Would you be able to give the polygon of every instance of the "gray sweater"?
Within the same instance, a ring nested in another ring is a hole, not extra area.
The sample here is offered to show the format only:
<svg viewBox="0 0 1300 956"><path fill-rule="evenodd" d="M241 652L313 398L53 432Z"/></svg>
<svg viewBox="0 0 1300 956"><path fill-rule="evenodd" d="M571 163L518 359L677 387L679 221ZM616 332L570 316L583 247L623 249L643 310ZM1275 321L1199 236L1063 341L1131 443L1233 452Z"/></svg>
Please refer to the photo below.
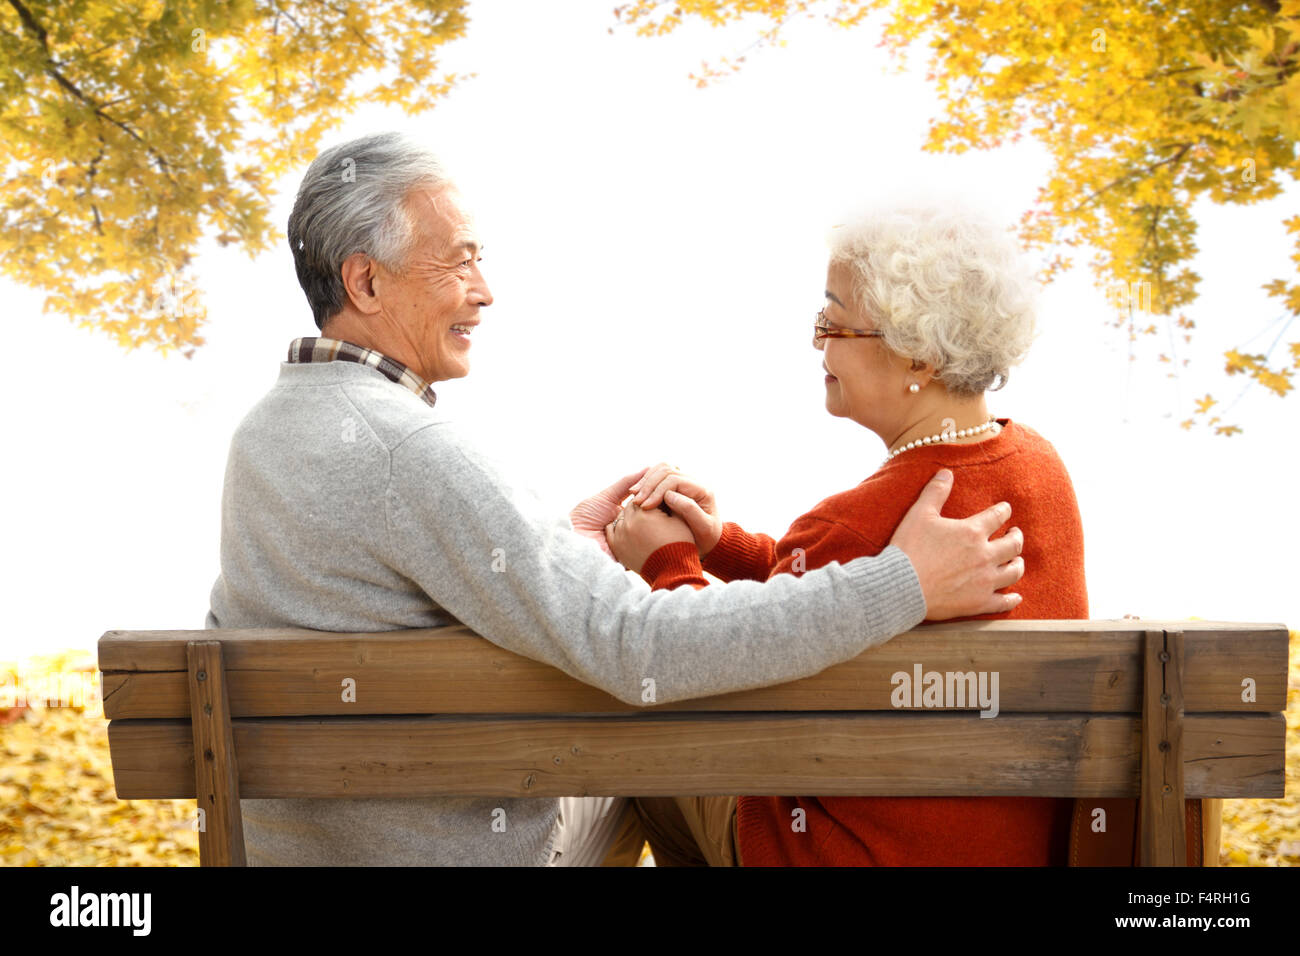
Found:
<svg viewBox="0 0 1300 956"><path fill-rule="evenodd" d="M376 369L348 361L306 364L282 363L278 381L240 423L231 442L223 492L220 569L205 626L231 628L290 626L338 632L374 632L462 623L505 649L545 662L626 702L642 705L643 678L653 679L657 704L808 677L922 622L926 605L911 562L899 549L795 576L653 592L514 481L441 412ZM549 856L559 802L546 798L242 800L248 860L253 865L541 865Z"/></svg>

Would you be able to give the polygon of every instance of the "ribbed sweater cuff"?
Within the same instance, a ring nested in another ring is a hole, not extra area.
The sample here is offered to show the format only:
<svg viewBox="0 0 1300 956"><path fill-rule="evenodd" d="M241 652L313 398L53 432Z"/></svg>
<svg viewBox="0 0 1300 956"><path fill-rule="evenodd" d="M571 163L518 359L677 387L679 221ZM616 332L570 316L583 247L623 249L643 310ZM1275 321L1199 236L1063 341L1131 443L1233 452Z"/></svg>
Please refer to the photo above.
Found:
<svg viewBox="0 0 1300 956"><path fill-rule="evenodd" d="M718 542L705 556L702 563L703 569L725 582L741 579L766 581L772 568L766 566L766 553L757 536L751 535L734 522L724 522L722 532Z"/></svg>
<svg viewBox="0 0 1300 956"><path fill-rule="evenodd" d="M665 589L670 590L688 584L698 587L707 586L707 581L703 576L696 546L691 542L673 542L659 548L649 556L640 571L642 578L655 590Z"/></svg>
<svg viewBox="0 0 1300 956"><path fill-rule="evenodd" d="M867 632L873 636L868 647L881 643L893 636L911 629L926 620L927 607L918 577L910 560L902 550L891 544L872 560L863 562L852 562L845 567L855 567L851 578L868 614ZM857 564L862 564L862 569L857 571Z"/></svg>

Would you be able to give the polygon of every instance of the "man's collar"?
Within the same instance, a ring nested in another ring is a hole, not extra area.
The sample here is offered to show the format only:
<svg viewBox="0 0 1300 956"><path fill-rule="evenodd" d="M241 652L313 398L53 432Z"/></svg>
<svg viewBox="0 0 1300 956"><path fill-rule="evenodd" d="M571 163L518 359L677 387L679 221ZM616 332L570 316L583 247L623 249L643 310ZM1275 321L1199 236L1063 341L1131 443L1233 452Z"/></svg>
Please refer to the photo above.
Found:
<svg viewBox="0 0 1300 956"><path fill-rule="evenodd" d="M288 363L309 363L341 360L357 362L377 369L391 380L409 389L430 406L434 406L436 398L433 388L401 362L376 351L346 341L324 337L300 337L290 343L288 357Z"/></svg>

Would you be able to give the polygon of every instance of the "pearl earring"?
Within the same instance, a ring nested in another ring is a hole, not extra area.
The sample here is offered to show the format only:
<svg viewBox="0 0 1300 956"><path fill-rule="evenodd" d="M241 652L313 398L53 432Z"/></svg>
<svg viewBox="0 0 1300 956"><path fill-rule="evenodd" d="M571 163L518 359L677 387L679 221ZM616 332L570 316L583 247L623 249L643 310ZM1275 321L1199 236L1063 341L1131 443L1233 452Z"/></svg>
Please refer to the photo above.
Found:
<svg viewBox="0 0 1300 956"><path fill-rule="evenodd" d="M909 385L909 390L912 394L916 394L920 391L920 387L918 383L913 383Z"/></svg>

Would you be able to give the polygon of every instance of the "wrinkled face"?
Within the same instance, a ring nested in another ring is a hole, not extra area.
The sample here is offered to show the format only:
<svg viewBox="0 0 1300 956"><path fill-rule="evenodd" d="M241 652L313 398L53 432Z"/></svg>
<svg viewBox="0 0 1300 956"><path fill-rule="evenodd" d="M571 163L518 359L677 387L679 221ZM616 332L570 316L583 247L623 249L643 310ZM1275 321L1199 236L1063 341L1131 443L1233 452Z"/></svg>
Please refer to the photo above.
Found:
<svg viewBox="0 0 1300 956"><path fill-rule="evenodd" d="M415 222L415 241L402 274L394 274L377 264L376 287L384 314L403 339L403 354L416 357L408 365L428 383L462 377L468 374L471 331L480 321L479 308L492 303L492 296L479 269L479 243L461 197L453 186L416 191L407 199Z"/></svg>
<svg viewBox="0 0 1300 956"><path fill-rule="evenodd" d="M826 406L831 415L849 418L877 433L888 443L905 428L910 399L916 400L907 387L916 376L909 376L911 361L890 351L879 337L864 338L828 338L824 340L823 366L826 371ZM880 328L862 313L854 303L851 274L846 263L831 263L827 273L825 317L831 327L864 330Z"/></svg>

